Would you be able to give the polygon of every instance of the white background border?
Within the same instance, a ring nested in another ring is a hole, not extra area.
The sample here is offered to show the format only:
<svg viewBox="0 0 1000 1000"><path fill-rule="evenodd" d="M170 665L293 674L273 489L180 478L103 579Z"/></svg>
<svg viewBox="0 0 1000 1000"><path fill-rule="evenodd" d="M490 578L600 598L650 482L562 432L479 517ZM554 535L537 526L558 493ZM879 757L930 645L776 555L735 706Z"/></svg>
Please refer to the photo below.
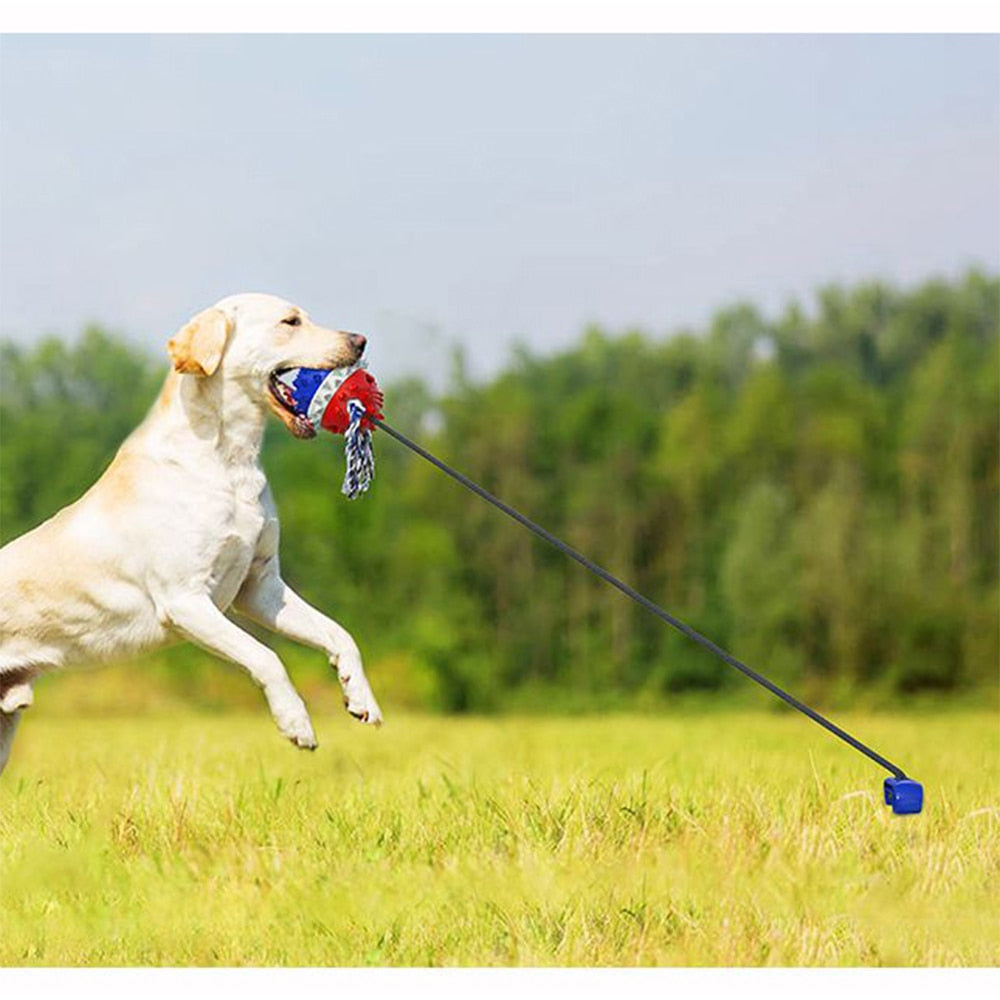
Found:
<svg viewBox="0 0 1000 1000"><path fill-rule="evenodd" d="M935 0L791 0L757 3L734 0L600 0L478 0L422 2L399 0L290 0L281 4L238 0L95 2L54 2L50 0L5 0L0 7L0 32L102 32L200 31L223 32L458 32L481 31L536 32L943 32L1000 31L1000 5L994 0Z"/></svg>

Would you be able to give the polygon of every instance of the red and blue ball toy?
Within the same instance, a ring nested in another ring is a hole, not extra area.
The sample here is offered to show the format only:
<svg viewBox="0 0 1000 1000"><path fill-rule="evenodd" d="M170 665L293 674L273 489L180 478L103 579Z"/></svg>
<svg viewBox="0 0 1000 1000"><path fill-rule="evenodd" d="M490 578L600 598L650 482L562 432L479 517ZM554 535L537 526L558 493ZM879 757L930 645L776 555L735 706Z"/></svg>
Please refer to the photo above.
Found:
<svg viewBox="0 0 1000 1000"><path fill-rule="evenodd" d="M284 403L292 412L308 421L316 432L322 429L345 436L346 471L342 491L349 499L354 499L369 488L374 472L374 458L371 443L371 433L375 425L371 418L381 419L384 396L375 379L361 361L351 366L329 370L309 368L293 368L277 375L275 388L280 392Z"/></svg>

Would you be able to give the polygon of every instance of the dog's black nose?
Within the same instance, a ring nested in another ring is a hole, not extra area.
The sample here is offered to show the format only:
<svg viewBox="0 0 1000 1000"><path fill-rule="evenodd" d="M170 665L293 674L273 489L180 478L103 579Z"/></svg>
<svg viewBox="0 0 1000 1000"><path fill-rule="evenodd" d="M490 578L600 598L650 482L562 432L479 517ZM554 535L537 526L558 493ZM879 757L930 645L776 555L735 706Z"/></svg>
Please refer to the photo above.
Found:
<svg viewBox="0 0 1000 1000"><path fill-rule="evenodd" d="M348 335L348 340L351 345L356 351L358 357L360 357L363 353L368 339L364 335L357 333L352 333Z"/></svg>

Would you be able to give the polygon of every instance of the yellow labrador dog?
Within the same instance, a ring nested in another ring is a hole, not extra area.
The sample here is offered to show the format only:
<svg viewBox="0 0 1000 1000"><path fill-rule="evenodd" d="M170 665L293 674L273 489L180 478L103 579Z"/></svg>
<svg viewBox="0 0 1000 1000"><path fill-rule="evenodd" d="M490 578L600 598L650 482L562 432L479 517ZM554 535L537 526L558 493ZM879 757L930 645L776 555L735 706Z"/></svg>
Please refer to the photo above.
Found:
<svg viewBox="0 0 1000 1000"><path fill-rule="evenodd" d="M276 375L291 367L335 368L357 362L365 348L364 336L317 327L302 309L271 295L241 294L225 299L191 319L167 344L174 368L146 419L124 443L99 481L83 497L0 550L0 772L6 763L20 713L32 703L32 681L41 674L73 665L117 660L183 638L244 667L263 690L278 729L298 747L314 750L317 743L307 710L276 653L239 627L227 614L234 611L296 641L321 649L338 672L347 711L365 723L379 724L382 716L366 677L356 643L342 627L306 603L280 578L277 512L258 456L269 409L298 437L313 436L312 425L287 411L273 387Z"/></svg>

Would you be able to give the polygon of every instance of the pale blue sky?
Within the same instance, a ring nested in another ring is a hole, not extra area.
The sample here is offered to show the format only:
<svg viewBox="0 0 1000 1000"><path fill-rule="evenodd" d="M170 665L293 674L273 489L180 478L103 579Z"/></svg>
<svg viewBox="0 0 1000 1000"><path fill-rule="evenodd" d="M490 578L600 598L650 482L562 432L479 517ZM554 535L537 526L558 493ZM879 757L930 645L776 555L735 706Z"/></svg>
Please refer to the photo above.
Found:
<svg viewBox="0 0 1000 1000"><path fill-rule="evenodd" d="M322 322L368 333L373 370L385 377L447 369L442 352L450 341L465 343L475 372L495 370L516 338L545 351L569 344L590 321L615 329L638 325L657 334L704 321L716 307L747 297L771 311L827 282L879 277L906 283L976 265L1000 269L1000 43L993 36L5 36L0 47L0 332L27 342L48 331L74 335L88 320L106 324L157 350L184 318L220 297L239 290L273 291L300 302Z"/></svg>

